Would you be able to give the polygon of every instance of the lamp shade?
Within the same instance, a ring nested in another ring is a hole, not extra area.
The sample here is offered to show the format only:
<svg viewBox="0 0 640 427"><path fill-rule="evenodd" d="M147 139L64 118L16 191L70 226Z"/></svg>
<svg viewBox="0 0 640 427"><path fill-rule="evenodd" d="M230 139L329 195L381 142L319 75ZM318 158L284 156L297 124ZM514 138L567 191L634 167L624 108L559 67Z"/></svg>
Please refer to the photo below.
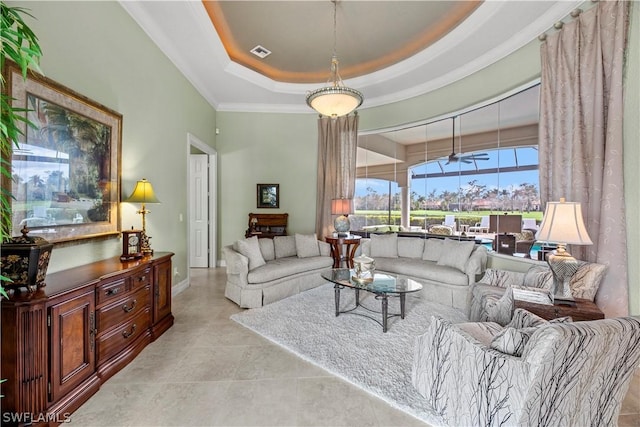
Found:
<svg viewBox="0 0 640 427"><path fill-rule="evenodd" d="M349 114L361 105L363 101L363 95L357 90L335 84L337 85L325 87L312 91L307 97L307 104L319 113L325 116L332 117L340 117Z"/></svg>
<svg viewBox="0 0 640 427"><path fill-rule="evenodd" d="M583 219L580 202L567 202L562 199L558 202L548 202L540 229L536 236L537 240L558 243L578 245L589 245L593 244L587 232Z"/></svg>
<svg viewBox="0 0 640 427"><path fill-rule="evenodd" d="M155 195L153 188L150 182L145 179L137 181L136 185L132 193L124 202L137 203L160 203L160 202Z"/></svg>
<svg viewBox="0 0 640 427"><path fill-rule="evenodd" d="M352 211L352 199L333 199L331 206L331 213L334 215L349 215Z"/></svg>

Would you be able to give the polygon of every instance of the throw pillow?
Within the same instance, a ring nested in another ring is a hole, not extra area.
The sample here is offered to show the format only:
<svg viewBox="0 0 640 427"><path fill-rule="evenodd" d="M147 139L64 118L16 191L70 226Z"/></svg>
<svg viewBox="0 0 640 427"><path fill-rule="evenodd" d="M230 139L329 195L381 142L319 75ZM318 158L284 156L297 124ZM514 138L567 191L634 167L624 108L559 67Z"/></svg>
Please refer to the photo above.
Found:
<svg viewBox="0 0 640 427"><path fill-rule="evenodd" d="M275 251L273 239L267 238L260 238L258 239L260 250L265 261L270 261L275 259Z"/></svg>
<svg viewBox="0 0 640 427"><path fill-rule="evenodd" d="M502 297L496 300L488 297L485 307L485 314L480 320L498 323L502 326L509 324L514 313L515 303L512 288L508 287L505 291Z"/></svg>
<svg viewBox="0 0 640 427"><path fill-rule="evenodd" d="M307 235L300 234L296 233L294 237L295 237L295 244L297 252L297 256L300 258L314 257L320 255L320 252L317 238L315 234Z"/></svg>
<svg viewBox="0 0 640 427"><path fill-rule="evenodd" d="M490 344L490 347L503 353L520 357L521 356L526 345L530 338L537 329L537 327L533 327L518 329L510 327L507 327L494 337Z"/></svg>
<svg viewBox="0 0 640 427"><path fill-rule="evenodd" d="M237 247L239 252L243 255L247 257L249 262L248 268L251 270L266 264L261 252L257 236L252 237L247 239L237 241Z"/></svg>
<svg viewBox="0 0 640 427"><path fill-rule="evenodd" d="M490 343L490 347L504 353L520 357L522 355L527 343L535 331L546 325L556 323L567 323L572 322L571 317L564 317L553 319L548 321L524 309L516 309L512 319L501 332L496 335Z"/></svg>
<svg viewBox="0 0 640 427"><path fill-rule="evenodd" d="M532 287L544 289L551 291L553 287L553 275L550 269L546 266L532 266L525 274L523 284L527 287Z"/></svg>
<svg viewBox="0 0 640 427"><path fill-rule="evenodd" d="M581 298L593 301L597 292L601 281L605 274L607 267L606 265L596 263L582 262L577 271L571 279L570 284L571 293L574 298Z"/></svg>
<svg viewBox="0 0 640 427"><path fill-rule="evenodd" d="M275 257L278 258L297 256L295 237L293 236L275 236L274 239Z"/></svg>
<svg viewBox="0 0 640 427"><path fill-rule="evenodd" d="M397 233L393 233L391 234L387 234L381 235L373 234L370 236L371 240L371 252L370 256L374 258L379 257L394 258L398 257Z"/></svg>
<svg viewBox="0 0 640 427"><path fill-rule="evenodd" d="M536 327L547 323L547 321L541 317L525 309L520 308L516 308L513 313L512 319L507 326L518 329L530 327Z"/></svg>
<svg viewBox="0 0 640 427"><path fill-rule="evenodd" d="M425 242L424 251L422 257L423 260L437 262L442 252L442 248L444 243L444 240L436 238L428 238Z"/></svg>
<svg viewBox="0 0 640 427"><path fill-rule="evenodd" d="M419 238L407 237L398 237L398 256L402 258L421 259L424 251L424 239Z"/></svg>
<svg viewBox="0 0 640 427"><path fill-rule="evenodd" d="M524 273L502 270L486 269L484 275L478 283L481 283L504 288L521 286L523 282Z"/></svg>
<svg viewBox="0 0 640 427"><path fill-rule="evenodd" d="M441 254L437 262L438 265L453 267L463 272L470 255L475 246L475 241L458 241L450 239L445 239L442 247Z"/></svg>

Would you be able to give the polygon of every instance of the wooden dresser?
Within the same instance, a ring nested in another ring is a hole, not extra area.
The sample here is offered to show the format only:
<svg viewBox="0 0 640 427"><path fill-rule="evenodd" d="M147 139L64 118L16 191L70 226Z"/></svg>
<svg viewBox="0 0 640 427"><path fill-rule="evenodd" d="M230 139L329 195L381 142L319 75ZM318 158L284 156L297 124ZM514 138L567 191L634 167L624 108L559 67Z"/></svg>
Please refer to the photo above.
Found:
<svg viewBox="0 0 640 427"><path fill-rule="evenodd" d="M8 379L2 386L2 425L28 425L32 419L34 425L55 425L64 422L66 418L99 389L100 385L134 359L145 346L156 339L173 324L171 305L172 253L157 253L152 256L124 263L117 257L47 275L46 286L31 294L23 293L2 301L1 316L2 325L1 378Z"/></svg>
<svg viewBox="0 0 640 427"><path fill-rule="evenodd" d="M248 228L245 233L245 237L248 238L256 235L259 238L272 238L276 236L287 236L287 229L288 213L280 214L266 214L250 213L249 215Z"/></svg>

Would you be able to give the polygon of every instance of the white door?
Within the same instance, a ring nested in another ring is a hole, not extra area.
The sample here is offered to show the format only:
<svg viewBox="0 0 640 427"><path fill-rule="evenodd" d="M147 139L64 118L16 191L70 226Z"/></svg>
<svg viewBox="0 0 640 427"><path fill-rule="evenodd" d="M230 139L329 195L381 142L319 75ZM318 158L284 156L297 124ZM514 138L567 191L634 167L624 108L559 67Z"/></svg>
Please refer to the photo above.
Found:
<svg viewBox="0 0 640 427"><path fill-rule="evenodd" d="M209 235L208 222L209 217L208 206L209 206L208 195L209 191L208 186L209 181L208 174L208 156L205 154L190 154L190 183L189 188L190 196L190 234L189 238L190 250L190 267L200 267L205 268L209 267L208 262Z"/></svg>

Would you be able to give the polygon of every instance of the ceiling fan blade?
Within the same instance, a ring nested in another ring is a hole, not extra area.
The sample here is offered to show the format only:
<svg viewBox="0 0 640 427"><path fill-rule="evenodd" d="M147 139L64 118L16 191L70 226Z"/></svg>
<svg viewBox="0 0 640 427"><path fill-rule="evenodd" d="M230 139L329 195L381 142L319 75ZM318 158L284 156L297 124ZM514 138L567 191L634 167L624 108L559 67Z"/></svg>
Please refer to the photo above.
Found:
<svg viewBox="0 0 640 427"><path fill-rule="evenodd" d="M469 158L461 158L461 160L460 161L466 164L471 164L473 163L471 159L470 161Z"/></svg>

